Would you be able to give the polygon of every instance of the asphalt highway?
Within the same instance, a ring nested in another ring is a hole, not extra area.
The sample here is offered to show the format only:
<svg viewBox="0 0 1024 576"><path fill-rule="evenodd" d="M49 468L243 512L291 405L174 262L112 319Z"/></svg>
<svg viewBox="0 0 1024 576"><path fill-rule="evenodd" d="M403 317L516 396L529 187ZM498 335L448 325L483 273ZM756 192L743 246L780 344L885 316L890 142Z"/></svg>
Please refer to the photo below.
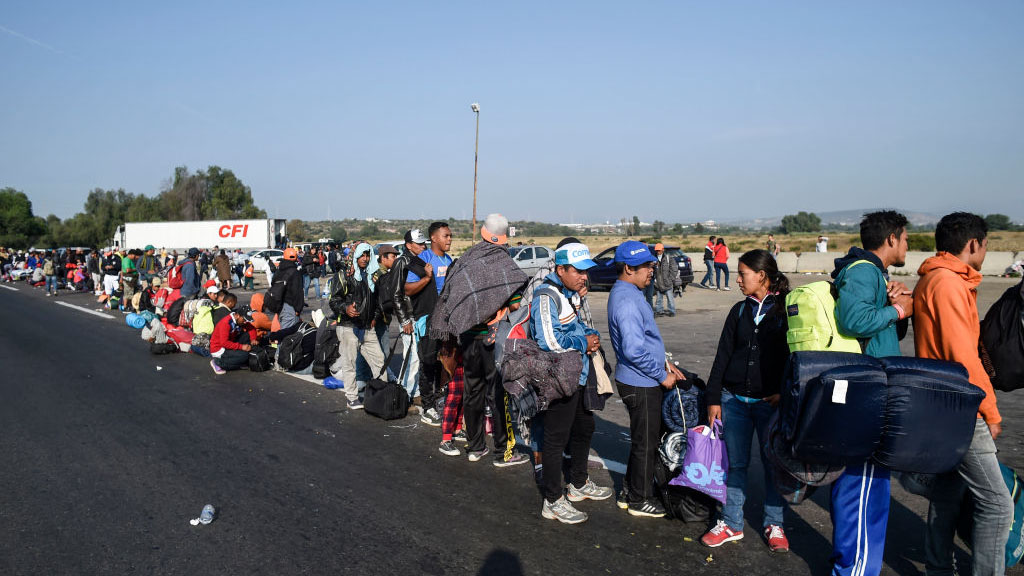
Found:
<svg viewBox="0 0 1024 576"><path fill-rule="evenodd" d="M154 356L118 312L93 314L58 302L96 311L91 295L64 295L52 300L24 284L0 291L0 571L4 574L643 574L827 574L830 535L826 496L821 492L786 517L792 553L772 556L749 526L746 540L711 551L697 542L707 526L629 516L611 501L582 503L591 520L579 526L566 526L540 517L541 499L529 465L504 469L438 454L439 431L412 418L388 422L346 409L343 394L284 374L237 372L215 377L205 359L183 354ZM922 558L924 502L895 489L885 573L915 574ZM594 454L614 464L626 460L620 404L600 419ZM218 508L214 523L189 525L207 502ZM599 483L620 485L620 474L594 468L592 476ZM1010 433L999 444L1017 457L1022 436ZM747 517L758 518L762 496L752 488Z"/></svg>

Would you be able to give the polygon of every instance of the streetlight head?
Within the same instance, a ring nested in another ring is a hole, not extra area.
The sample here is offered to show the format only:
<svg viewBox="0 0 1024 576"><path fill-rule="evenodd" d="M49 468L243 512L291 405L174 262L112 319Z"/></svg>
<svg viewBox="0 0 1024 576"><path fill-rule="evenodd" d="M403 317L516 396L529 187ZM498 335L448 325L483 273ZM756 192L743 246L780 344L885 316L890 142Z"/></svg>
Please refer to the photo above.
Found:
<svg viewBox="0 0 1024 576"><path fill-rule="evenodd" d="M479 113L480 111L480 107L478 103L471 103L471 108L474 113Z"/></svg>

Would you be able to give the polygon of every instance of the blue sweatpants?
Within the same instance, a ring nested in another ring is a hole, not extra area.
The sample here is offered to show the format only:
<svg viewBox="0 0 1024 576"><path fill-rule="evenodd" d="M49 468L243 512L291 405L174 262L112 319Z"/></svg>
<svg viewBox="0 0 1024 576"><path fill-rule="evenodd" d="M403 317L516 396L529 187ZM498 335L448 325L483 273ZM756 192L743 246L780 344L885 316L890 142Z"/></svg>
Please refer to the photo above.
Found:
<svg viewBox="0 0 1024 576"><path fill-rule="evenodd" d="M832 484L831 501L831 517L833 525L833 536L832 575L837 576L877 576L881 570L890 502L890 470L869 462L861 465L848 466L843 474Z"/></svg>

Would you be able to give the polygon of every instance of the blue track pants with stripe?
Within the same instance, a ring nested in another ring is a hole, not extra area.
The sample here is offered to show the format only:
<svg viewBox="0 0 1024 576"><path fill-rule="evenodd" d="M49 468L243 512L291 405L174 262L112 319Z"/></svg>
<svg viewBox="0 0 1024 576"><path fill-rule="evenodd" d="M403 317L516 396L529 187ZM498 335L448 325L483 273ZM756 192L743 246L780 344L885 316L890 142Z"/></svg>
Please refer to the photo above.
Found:
<svg viewBox="0 0 1024 576"><path fill-rule="evenodd" d="M832 575L837 576L876 576L881 572L890 502L890 470L869 462L861 465L848 466L842 476L833 483L831 495L831 515L833 526L833 536Z"/></svg>

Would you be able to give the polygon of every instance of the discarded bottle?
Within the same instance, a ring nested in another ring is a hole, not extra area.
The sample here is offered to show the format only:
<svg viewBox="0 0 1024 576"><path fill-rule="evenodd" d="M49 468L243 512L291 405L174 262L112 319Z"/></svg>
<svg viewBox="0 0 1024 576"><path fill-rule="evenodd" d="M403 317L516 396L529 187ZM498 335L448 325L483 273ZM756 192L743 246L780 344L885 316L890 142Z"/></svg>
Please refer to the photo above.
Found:
<svg viewBox="0 0 1024 576"><path fill-rule="evenodd" d="M203 507L199 520L201 524L209 524L213 521L215 513L215 508L210 504L208 504Z"/></svg>

